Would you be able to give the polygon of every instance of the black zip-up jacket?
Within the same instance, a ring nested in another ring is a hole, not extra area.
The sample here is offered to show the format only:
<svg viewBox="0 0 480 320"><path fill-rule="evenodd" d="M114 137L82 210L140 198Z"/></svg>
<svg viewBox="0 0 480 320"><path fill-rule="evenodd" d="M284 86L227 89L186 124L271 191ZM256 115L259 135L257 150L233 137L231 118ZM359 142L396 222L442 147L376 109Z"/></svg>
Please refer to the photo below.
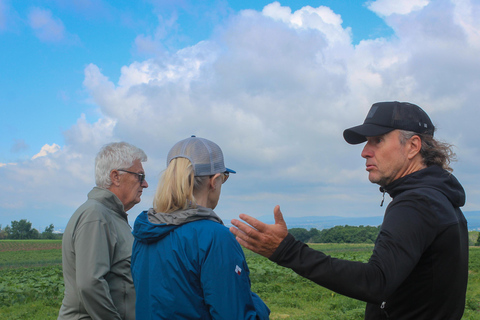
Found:
<svg viewBox="0 0 480 320"><path fill-rule="evenodd" d="M393 200L387 207L381 229L376 241L372 256L367 263L356 262L333 258L310 248L289 234L269 259L281 265L290 268L300 275L336 292L366 302L365 319L424 319L428 320L443 319L461 319L464 311L466 290L468 277L468 232L466 219L459 208L465 204L465 193L463 188L453 175L437 166L431 166L396 180L381 190L389 193Z"/></svg>

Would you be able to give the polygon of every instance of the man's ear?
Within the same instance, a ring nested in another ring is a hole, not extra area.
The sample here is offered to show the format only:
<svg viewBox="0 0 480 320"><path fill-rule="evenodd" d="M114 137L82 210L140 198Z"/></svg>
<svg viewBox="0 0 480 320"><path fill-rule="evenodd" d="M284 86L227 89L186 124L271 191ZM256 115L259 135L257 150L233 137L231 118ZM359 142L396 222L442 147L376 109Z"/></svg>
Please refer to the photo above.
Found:
<svg viewBox="0 0 480 320"><path fill-rule="evenodd" d="M120 172L119 174L118 170L112 170L110 173L110 178L112 182L112 185L119 187L120 185Z"/></svg>
<svg viewBox="0 0 480 320"><path fill-rule="evenodd" d="M422 142L421 138L417 135L412 136L407 143L409 148L408 152L407 157L409 160L413 159L418 153L419 155L422 146Z"/></svg>

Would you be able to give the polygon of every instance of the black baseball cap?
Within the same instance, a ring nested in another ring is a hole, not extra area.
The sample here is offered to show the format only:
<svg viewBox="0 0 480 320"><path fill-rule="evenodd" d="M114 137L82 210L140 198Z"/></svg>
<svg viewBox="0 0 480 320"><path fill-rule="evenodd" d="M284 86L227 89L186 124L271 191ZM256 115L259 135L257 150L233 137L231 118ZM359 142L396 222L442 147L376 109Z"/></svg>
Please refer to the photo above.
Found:
<svg viewBox="0 0 480 320"><path fill-rule="evenodd" d="M410 131L422 134L427 134L433 136L435 128L426 112L416 105L406 102L391 101L393 102L380 102L373 104L363 124L344 130L343 135L345 140L350 144L358 144L366 141L367 137L383 135L396 129Z"/></svg>

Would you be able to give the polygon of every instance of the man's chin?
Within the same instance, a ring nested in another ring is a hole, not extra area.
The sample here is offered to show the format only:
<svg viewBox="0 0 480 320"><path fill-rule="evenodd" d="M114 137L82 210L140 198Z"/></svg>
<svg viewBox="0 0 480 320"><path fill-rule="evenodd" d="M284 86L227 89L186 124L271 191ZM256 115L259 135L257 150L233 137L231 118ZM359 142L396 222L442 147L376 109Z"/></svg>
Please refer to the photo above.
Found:
<svg viewBox="0 0 480 320"><path fill-rule="evenodd" d="M369 174L368 178L371 183L377 184L379 180L379 179L374 176L371 174Z"/></svg>
<svg viewBox="0 0 480 320"><path fill-rule="evenodd" d="M369 181L374 184L377 184L382 187L385 185L383 179L369 175Z"/></svg>
<svg viewBox="0 0 480 320"><path fill-rule="evenodd" d="M379 185L381 187L385 187L388 183L383 179L369 179L371 183Z"/></svg>

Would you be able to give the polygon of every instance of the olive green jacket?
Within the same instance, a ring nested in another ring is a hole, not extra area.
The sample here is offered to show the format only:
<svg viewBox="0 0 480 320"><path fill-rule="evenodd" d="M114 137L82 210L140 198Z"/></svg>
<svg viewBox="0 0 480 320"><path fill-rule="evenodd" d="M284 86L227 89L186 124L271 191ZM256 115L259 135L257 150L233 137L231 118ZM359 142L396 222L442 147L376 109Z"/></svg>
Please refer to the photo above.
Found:
<svg viewBox="0 0 480 320"><path fill-rule="evenodd" d="M88 200L78 208L69 221L63 236L62 247L62 257L65 292L61 308L59 312L58 320L76 320L80 319L105 320L135 320L135 291L130 269L133 238L124 207L118 197L108 190L95 187L88 195Z"/></svg>

